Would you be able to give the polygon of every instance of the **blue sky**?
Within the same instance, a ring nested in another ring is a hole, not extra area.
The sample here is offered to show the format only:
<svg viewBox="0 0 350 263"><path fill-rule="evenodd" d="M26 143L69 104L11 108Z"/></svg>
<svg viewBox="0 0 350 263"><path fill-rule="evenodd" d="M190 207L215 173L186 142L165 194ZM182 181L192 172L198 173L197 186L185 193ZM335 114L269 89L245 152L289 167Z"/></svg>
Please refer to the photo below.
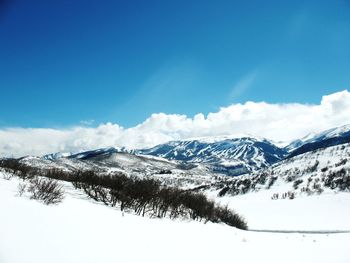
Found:
<svg viewBox="0 0 350 263"><path fill-rule="evenodd" d="M304 1L124 1L39 1L0 1L0 127L64 127L78 125L94 120L93 125L108 122L117 123L125 127L131 127L143 121L153 113L159 112L185 114L191 117L198 113L216 112L221 107L245 101L265 101L271 103L319 103L323 95L350 88L350 2L346 0Z"/></svg>

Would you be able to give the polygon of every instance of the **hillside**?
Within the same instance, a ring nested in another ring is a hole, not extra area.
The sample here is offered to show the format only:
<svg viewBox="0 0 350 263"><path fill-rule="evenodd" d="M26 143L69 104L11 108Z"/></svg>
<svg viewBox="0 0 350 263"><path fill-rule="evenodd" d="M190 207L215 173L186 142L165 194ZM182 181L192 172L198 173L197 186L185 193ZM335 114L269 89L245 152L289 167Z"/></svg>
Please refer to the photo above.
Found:
<svg viewBox="0 0 350 263"><path fill-rule="evenodd" d="M202 163L209 164L214 172L224 173L228 175L239 175L251 172L266 167L283 159L287 152L265 139L250 137L228 138L205 138L180 141L172 141L168 143L162 144L149 149L138 150L137 153L162 157L171 160L177 160L192 163Z"/></svg>
<svg viewBox="0 0 350 263"><path fill-rule="evenodd" d="M325 148L323 148L302 154L282 161L266 169L257 172L251 175L242 176L238 178L234 178L228 181L215 184L220 189L219 196L245 194L249 192L266 191L268 190L271 194L270 198L277 199L293 199L305 195L321 194L324 192L336 192L341 191L350 192L350 144L344 144Z"/></svg>
<svg viewBox="0 0 350 263"><path fill-rule="evenodd" d="M16 195L20 181L15 178L6 181L0 173L0 210L6 212L6 216L0 217L0 258L2 263L34 263L83 262L89 263L102 262L164 262L165 257L168 262L215 262L228 262L234 259L241 262L292 262L334 262L345 263L348 259L345 252L350 238L348 233L331 234L265 233L242 231L225 225L184 220L152 219L136 216L87 200L79 191L73 189L69 184L63 183L66 198L60 205L46 206L36 201ZM278 213L269 216L269 223L266 227L283 225L284 229L293 229L296 217L300 228L314 224L319 229L322 222L330 221L335 223L332 216L336 216L350 223L349 213L343 213L349 205L350 199L342 197L342 202L333 207L340 200L328 198L327 204L336 214L323 213L325 217L315 222L309 213L297 214L293 217L284 218L285 213L289 215L300 211L294 208L304 204L300 201L297 206L291 206L288 200L280 200ZM261 227L266 220L266 212L276 211L273 202L264 202L264 209L260 209L263 204L256 199L245 207L245 214L254 215L252 227ZM313 213L319 215L324 209L321 204L322 200L314 199L304 207L304 211L312 207ZM330 230L328 225L324 223L322 230ZM341 251L341 253L329 253L329 251ZM237 205L243 202L237 200ZM349 227L348 224L341 227Z"/></svg>
<svg viewBox="0 0 350 263"><path fill-rule="evenodd" d="M68 172L95 170L101 173L114 174L123 174L129 176L134 176L142 178L154 178L162 181L164 185L181 187L186 188L193 188L214 183L218 180L228 180L227 176L212 172L210 168L205 164L194 164L175 161L170 161L161 157L149 156L124 152L119 152L111 148L106 149L98 149L98 150L80 153L73 156L56 158L52 158L29 156L18 159L20 162L31 167L46 170L56 169Z"/></svg>
<svg viewBox="0 0 350 263"><path fill-rule="evenodd" d="M320 149L347 143L350 141L350 125L345 125L314 134L310 134L300 139L294 141L286 146L282 146L266 139L249 135L238 135L196 138L178 141L172 141L147 149L131 149L110 147L74 153L57 153L47 154L30 162L41 162L41 158L46 165L54 165L69 167L74 169L74 166L96 168L107 170L112 168L116 171L124 172L128 174L136 174L140 176L146 175L167 174L171 171L174 177L185 170L189 174L187 178L194 176L206 174L210 175L214 174L218 176L223 175L236 176L255 173L260 170L268 168L275 164L298 155Z"/></svg>
<svg viewBox="0 0 350 263"><path fill-rule="evenodd" d="M310 134L301 139L295 141L288 145L285 149L290 153L288 157L291 157L308 152L322 148L348 143L350 142L350 125L345 125L343 126L337 127L318 133L314 134Z"/></svg>
<svg viewBox="0 0 350 263"><path fill-rule="evenodd" d="M81 185L67 181L57 181L64 193L63 202L48 206L31 198L23 189L23 180L6 172L0 172L0 209L6 212L6 217L0 217L0 235L5 238L0 239L0 258L3 263L22 262L46 262L49 257L51 262L115 262L116 259L123 262L163 262L166 257L168 262L191 261L209 262L218 261L229 261L233 258L239 261L286 262L347 262L346 253L329 253L329 251L346 251L346 245L350 240L350 213L348 208L350 204L350 144L341 144L307 152L278 162L245 175L233 177L213 173L209 162L200 163L188 161L168 160L162 157L138 154L107 148L74 154L39 157L27 156L14 161L26 166L35 176L47 173L48 176L58 174L62 171L73 176L84 171L94 171L101 182L122 176L134 178L159 180L164 188L175 186L181 188L175 192L169 188L169 193L203 194L218 205L238 212L248 223L250 231L243 231L221 223L215 223L196 217L197 222L189 219L194 215L186 216L185 211L177 208L169 210L169 214L161 219L149 210L143 209L149 217L136 216L142 214L138 208L138 203L143 202L142 196L128 201L131 205L129 209L120 211L121 207L112 205L112 192L108 192L107 185L92 182L91 186ZM52 257L59 247L66 252ZM132 187L134 196L136 188L145 194L144 188ZM177 251L172 257L168 258L175 246ZM174 210L178 217L171 217ZM138 253L133 253L136 246ZM155 203L147 207L153 208ZM34 242L35 246L27 246Z"/></svg>

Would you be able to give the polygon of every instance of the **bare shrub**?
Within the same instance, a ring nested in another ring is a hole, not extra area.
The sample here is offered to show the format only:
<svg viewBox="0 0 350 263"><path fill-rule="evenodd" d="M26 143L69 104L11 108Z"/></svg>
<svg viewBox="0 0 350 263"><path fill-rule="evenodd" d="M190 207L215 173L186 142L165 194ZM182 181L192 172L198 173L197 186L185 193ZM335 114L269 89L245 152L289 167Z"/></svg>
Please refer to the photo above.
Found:
<svg viewBox="0 0 350 263"><path fill-rule="evenodd" d="M268 189L270 189L273 185L277 179L277 177L273 176L271 176L268 182L267 190Z"/></svg>
<svg viewBox="0 0 350 263"><path fill-rule="evenodd" d="M228 186L224 186L226 187L222 188L218 194L219 197L223 197L227 192L230 188Z"/></svg>
<svg viewBox="0 0 350 263"><path fill-rule="evenodd" d="M3 179L8 180L12 179L13 175L10 173L5 172L4 174L3 172Z"/></svg>
<svg viewBox="0 0 350 263"><path fill-rule="evenodd" d="M17 192L19 196L22 196L25 192L27 188L26 184L24 183L19 183L17 188Z"/></svg>
<svg viewBox="0 0 350 263"><path fill-rule="evenodd" d="M300 184L304 182L303 181L302 179L297 179L299 180L294 181L293 185L294 189L297 189Z"/></svg>
<svg viewBox="0 0 350 263"><path fill-rule="evenodd" d="M279 193L274 193L271 198L272 200L276 200L279 199Z"/></svg>
<svg viewBox="0 0 350 263"><path fill-rule="evenodd" d="M286 179L288 181L286 182L291 182L295 180L295 175L288 175Z"/></svg>
<svg viewBox="0 0 350 263"><path fill-rule="evenodd" d="M311 173L316 171L319 164L319 162L317 159L314 164L306 168L305 171L307 173Z"/></svg>
<svg viewBox="0 0 350 263"><path fill-rule="evenodd" d="M327 167L323 167L321 170L321 172L325 172L328 171L329 168Z"/></svg>
<svg viewBox="0 0 350 263"><path fill-rule="evenodd" d="M61 203L64 198L64 192L61 185L59 185L57 181L51 179L35 177L30 180L30 184L27 190L30 194L30 198L33 199L43 201L43 203L47 205Z"/></svg>
<svg viewBox="0 0 350 263"><path fill-rule="evenodd" d="M175 218L182 217L200 221L220 222L243 229L247 229L247 224L242 217L226 207L222 207L207 198L204 194L182 189L177 187L168 187L162 184L157 180L145 178L129 177L121 173L105 174L97 170L67 172L59 169L44 169L34 168L21 163L19 159L4 159L0 161L0 167L26 181L29 181L29 186L19 186L19 194L21 195L27 192L30 198L39 200L46 204L56 204L62 201L64 197L64 193L61 186L55 180L64 180L72 183L75 188L81 189L91 198L98 202L102 202L106 205L113 206L119 204L122 211L127 210L143 216L148 215L152 217L166 217ZM244 193L248 191L252 185L250 180L244 180L238 183L238 191Z"/></svg>
<svg viewBox="0 0 350 263"><path fill-rule="evenodd" d="M225 223L228 225L236 227L244 230L248 229L247 223L246 222L242 217L231 210L226 206L224 207L216 207L215 210L215 215L219 218L221 222Z"/></svg>
<svg viewBox="0 0 350 263"><path fill-rule="evenodd" d="M335 164L335 167L338 167L346 164L348 160L346 159L342 159L341 161Z"/></svg>
<svg viewBox="0 0 350 263"><path fill-rule="evenodd" d="M111 176L98 174L93 171L78 171L75 176L76 180L72 183L76 188L81 189L91 198L106 205L115 206L119 203L121 211L128 210L143 216L148 215L152 217L169 217L173 219L180 217L191 218L192 220L217 222L221 222L242 229L247 229L247 224L242 217L226 207L222 207L209 200L206 195L188 190L184 190L176 187L169 187L162 185L158 180L150 179L143 179L121 175L117 175Z"/></svg>

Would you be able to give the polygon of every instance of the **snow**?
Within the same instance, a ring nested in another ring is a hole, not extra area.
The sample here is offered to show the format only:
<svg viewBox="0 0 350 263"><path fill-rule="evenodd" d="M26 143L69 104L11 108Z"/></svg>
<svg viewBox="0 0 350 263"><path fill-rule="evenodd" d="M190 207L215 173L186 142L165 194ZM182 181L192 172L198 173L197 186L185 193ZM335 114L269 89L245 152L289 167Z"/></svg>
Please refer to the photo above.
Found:
<svg viewBox="0 0 350 263"><path fill-rule="evenodd" d="M350 124L349 124L329 129L325 131L323 131L319 133L310 133L304 137L300 139L298 139L290 143L291 144L286 147L291 151L292 151L296 149L302 145L309 143L311 143L322 140L336 137L341 136L349 132L350 130Z"/></svg>
<svg viewBox="0 0 350 263"><path fill-rule="evenodd" d="M316 150L283 160L265 169L247 175L243 175L229 179L223 181L221 185L217 184L209 190L209 193L215 191L211 194L217 195L219 188L223 189L223 185L229 185L231 190L235 189L234 185L249 182L252 184L244 190L239 193L265 192L262 198L271 199L272 196L278 194L278 198L283 198L282 195L287 193L292 194L295 199L303 198L309 195L321 195L323 199L325 194L331 195L338 191L349 192L350 188L346 185L350 174L350 143ZM274 178L278 178L276 182L269 186L269 182ZM228 195L236 195L238 191L228 191ZM258 180L265 178L262 182ZM343 175L343 178L337 177Z"/></svg>
<svg viewBox="0 0 350 263"><path fill-rule="evenodd" d="M233 134L217 136L209 136L197 137L193 137L181 140L178 140L184 142L198 141L204 143L213 143L222 141L227 140L237 139L244 138L249 138L254 139L258 141L268 141L267 139L256 135L254 135L247 133L237 133Z"/></svg>
<svg viewBox="0 0 350 263"><path fill-rule="evenodd" d="M216 171L220 170L223 173L231 175L238 175L252 171L258 170L260 168L268 166L276 161L280 160L284 157L285 151L275 146L267 140L248 137L242 137L234 138L234 136L222 136L220 137L212 137L203 139L191 140L174 141L167 143L148 149L137 150L136 153L159 156L167 159L183 161L191 163L202 163L211 167L212 171ZM227 162L236 163L237 166L230 165L226 165Z"/></svg>
<svg viewBox="0 0 350 263"><path fill-rule="evenodd" d="M342 134L350 131L350 125L348 124L346 125L345 125L338 127L327 130L316 135L315 138L312 139L312 141L314 141L318 139L323 137L328 138L336 137L337 136L341 136ZM310 137L309 142L311 139Z"/></svg>
<svg viewBox="0 0 350 263"><path fill-rule="evenodd" d="M123 215L120 211L87 200L65 183L66 197L61 204L54 206L46 206L36 201L16 196L18 179L4 180L0 174L0 249L0 263L7 263L61 263L80 262L89 263L102 262L106 263L113 262L232 262L338 262L349 262L347 254L350 234L329 234L263 233L242 231L222 224L217 224L165 219L150 219L128 214ZM230 205L236 207L238 212L246 216L251 227L272 228L271 226L291 228L296 218L289 218L288 214L296 211L293 207L304 206L302 210L306 211L312 204L321 203L312 208L316 214L318 209L328 209L337 216L346 215L344 219L349 221L349 214L338 211L349 205L349 198L344 195L329 196L328 202L322 204L327 198L321 200L313 199L274 201L258 196L247 195L230 199ZM334 227L341 221L334 221L333 225L323 225L320 220L314 224L318 227ZM310 212L303 215L305 222L312 222L314 218L309 218ZM280 214L287 213L283 216L276 216L277 210ZM338 220L334 217L327 216L331 220ZM282 223L283 217L289 219ZM339 206L329 207L338 203ZM348 225L339 225L340 228Z"/></svg>
<svg viewBox="0 0 350 263"><path fill-rule="evenodd" d="M337 230L341 230L350 231L350 193L323 193L322 195L300 196L292 200L286 199L271 200L271 196L275 191L266 190L233 197L224 197L219 199L222 204L227 204L240 213L244 215L249 224L250 229L286 230L322 231Z"/></svg>
<svg viewBox="0 0 350 263"><path fill-rule="evenodd" d="M69 157L69 156L75 154L71 152L56 152L58 153L47 154L41 157L44 159L51 160L55 160L57 159Z"/></svg>

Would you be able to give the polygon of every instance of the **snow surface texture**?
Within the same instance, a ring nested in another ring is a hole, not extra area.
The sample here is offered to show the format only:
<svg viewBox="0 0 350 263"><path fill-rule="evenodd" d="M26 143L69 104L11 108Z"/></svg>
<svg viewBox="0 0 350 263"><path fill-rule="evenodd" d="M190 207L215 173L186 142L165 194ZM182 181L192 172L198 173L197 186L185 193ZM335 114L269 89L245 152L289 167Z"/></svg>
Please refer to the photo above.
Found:
<svg viewBox="0 0 350 263"><path fill-rule="evenodd" d="M271 195L275 190L268 190L232 197L225 197L216 199L223 204L228 204L246 218L250 229L274 230L309 231L333 231L350 230L350 193L325 193L321 195L305 196L299 197L293 200L285 199L275 200L271 200Z"/></svg>
<svg viewBox="0 0 350 263"><path fill-rule="evenodd" d="M350 234L308 234L286 233L264 233L243 231L221 224L203 223L191 221L150 219L122 213L115 209L91 202L82 197L80 193L65 184L66 197L63 203L56 206L46 206L36 201L16 196L18 179L4 180L0 173L0 210L5 212L0 216L0 263L7 263L64 263L78 262L91 263L102 262L106 263L113 262L223 262L316 262L320 263L331 262L343 263L348 262L347 250L350 239ZM260 219L266 222L263 215L272 210L267 205L275 203L270 200L266 203L256 202L260 197L256 196L251 199L250 205L241 211L237 206L237 211L253 215L256 223ZM284 212L292 213L293 206L282 205L282 202L295 202L290 200L281 200L280 213L269 216L269 226L280 225L282 218L284 226L290 228L294 225L295 217L279 217ZM348 210L350 199L339 195L329 196L329 202L325 206L315 205L312 210L317 213L318 209L326 209L338 203L332 211ZM305 225L313 222L314 218L309 218L310 213L302 214ZM309 209L312 204L317 204L321 200L311 199L304 209ZM349 221L349 213L340 212L347 217L343 219ZM333 220L333 216L325 213L326 219ZM295 206L302 206L305 202L300 202ZM252 226L257 226L252 217ZM242 201L237 199L236 206ZM338 204L339 198L344 201Z"/></svg>

